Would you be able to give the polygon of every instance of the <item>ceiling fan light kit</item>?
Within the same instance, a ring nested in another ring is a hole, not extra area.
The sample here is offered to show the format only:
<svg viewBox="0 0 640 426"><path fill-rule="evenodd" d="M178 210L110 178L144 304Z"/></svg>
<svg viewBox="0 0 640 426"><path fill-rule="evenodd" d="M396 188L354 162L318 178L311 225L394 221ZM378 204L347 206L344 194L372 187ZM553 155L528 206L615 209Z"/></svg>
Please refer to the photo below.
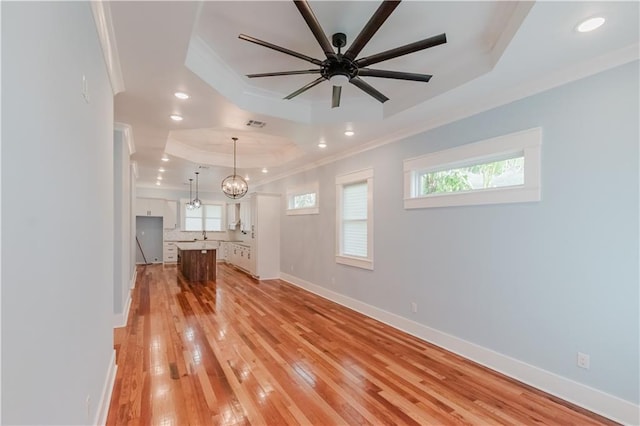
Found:
<svg viewBox="0 0 640 426"><path fill-rule="evenodd" d="M234 145L233 152L234 164L233 175L228 176L222 181L221 186L223 193L228 197L232 199L238 199L243 197L248 191L248 184L245 179L240 176L236 174L236 149L237 137L232 137Z"/></svg>
<svg viewBox="0 0 640 426"><path fill-rule="evenodd" d="M240 39L254 43L309 62L320 67L315 69L252 74L246 76L252 78L282 76L306 74L320 74L320 76L308 84L288 95L284 99L289 100L317 85L327 80L333 84L332 97L332 108L340 106L342 86L349 82L382 103L390 99L359 77L367 77L388 78L402 80L422 82L429 82L432 76L427 74L412 73L366 68L371 65L446 43L446 34L442 34L362 58L356 59L361 51L398 5L400 1L383 1L374 14L343 55L342 48L346 46L347 36L343 33L334 33L330 42L316 18L306 0L294 0L295 5L315 37L326 56L326 60L319 60L277 45L242 34L238 35ZM333 47L338 48L336 52Z"/></svg>

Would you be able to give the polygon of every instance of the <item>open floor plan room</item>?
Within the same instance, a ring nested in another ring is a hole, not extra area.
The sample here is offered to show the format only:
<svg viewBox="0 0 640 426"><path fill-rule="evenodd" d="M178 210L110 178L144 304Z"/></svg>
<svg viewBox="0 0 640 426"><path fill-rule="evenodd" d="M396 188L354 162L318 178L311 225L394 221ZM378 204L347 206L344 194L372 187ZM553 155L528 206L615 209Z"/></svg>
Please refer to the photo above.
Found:
<svg viewBox="0 0 640 426"><path fill-rule="evenodd" d="M483 367L398 330L280 280L257 281L228 265L219 264L217 281L187 282L175 266L140 266L127 327L115 330L118 368L107 424L200 425L347 425L506 424L591 425L615 423Z"/></svg>

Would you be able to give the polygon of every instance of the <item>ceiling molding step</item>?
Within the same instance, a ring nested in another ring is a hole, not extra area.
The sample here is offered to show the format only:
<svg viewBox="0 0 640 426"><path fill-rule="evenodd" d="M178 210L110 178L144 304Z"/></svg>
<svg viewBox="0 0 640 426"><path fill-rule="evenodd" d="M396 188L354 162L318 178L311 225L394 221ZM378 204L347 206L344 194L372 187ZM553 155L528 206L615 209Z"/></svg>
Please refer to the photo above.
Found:
<svg viewBox="0 0 640 426"><path fill-rule="evenodd" d="M117 122L114 125L114 129L118 131L122 132L124 140L128 148L129 156L133 155L136 152L134 143L132 127L129 124Z"/></svg>
<svg viewBox="0 0 640 426"><path fill-rule="evenodd" d="M190 41L185 62L185 66L197 75L219 93L242 109L252 112L308 124L317 124L340 123L346 121L371 121L385 118L385 108L383 104L364 97L354 99L339 108L330 108L330 97L322 102L309 102L298 99L284 101L281 94L257 88L248 84L218 56L216 52L200 37L194 36ZM329 85L326 90L331 90Z"/></svg>
<svg viewBox="0 0 640 426"><path fill-rule="evenodd" d="M497 63L521 26L534 5L536 1L525 1L517 3L506 25L494 44L491 49L490 55L493 66Z"/></svg>
<svg viewBox="0 0 640 426"><path fill-rule="evenodd" d="M281 96L264 90L260 91L256 88L248 85L198 36L193 36L190 41L184 65L222 95L243 109L253 112L306 123L310 123L311 115L309 106L297 101L282 102Z"/></svg>
<svg viewBox="0 0 640 426"><path fill-rule="evenodd" d="M123 92L125 88L115 35L109 3L102 0L90 1L95 24L111 84L113 95Z"/></svg>

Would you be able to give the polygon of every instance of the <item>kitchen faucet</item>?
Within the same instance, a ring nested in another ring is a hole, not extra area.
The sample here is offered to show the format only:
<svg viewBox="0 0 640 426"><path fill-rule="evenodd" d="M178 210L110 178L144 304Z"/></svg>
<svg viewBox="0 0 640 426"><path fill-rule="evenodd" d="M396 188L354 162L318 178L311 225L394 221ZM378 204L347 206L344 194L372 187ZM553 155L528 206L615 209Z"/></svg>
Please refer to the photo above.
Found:
<svg viewBox="0 0 640 426"><path fill-rule="evenodd" d="M202 239L207 240L207 237L206 230L204 230L202 231L203 237L204 238Z"/></svg>

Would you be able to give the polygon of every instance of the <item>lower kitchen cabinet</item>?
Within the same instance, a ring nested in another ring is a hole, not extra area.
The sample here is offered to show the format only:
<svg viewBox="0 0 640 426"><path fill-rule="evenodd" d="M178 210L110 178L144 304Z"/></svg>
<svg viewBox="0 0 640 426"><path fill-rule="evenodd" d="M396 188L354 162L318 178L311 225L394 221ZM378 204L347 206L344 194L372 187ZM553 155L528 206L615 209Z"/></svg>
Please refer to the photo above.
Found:
<svg viewBox="0 0 640 426"><path fill-rule="evenodd" d="M165 241L163 244L163 262L166 263L176 263L177 261L177 247L175 246L175 242L169 241Z"/></svg>

